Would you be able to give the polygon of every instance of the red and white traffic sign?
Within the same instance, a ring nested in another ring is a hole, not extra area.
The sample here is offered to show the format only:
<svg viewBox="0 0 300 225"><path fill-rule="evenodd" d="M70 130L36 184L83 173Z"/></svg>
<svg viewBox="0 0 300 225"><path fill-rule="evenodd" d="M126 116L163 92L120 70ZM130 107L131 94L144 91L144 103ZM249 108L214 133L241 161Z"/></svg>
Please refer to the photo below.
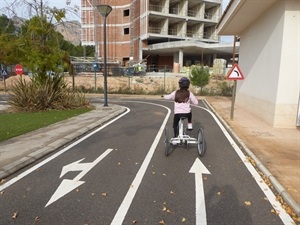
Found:
<svg viewBox="0 0 300 225"><path fill-rule="evenodd" d="M15 73L18 75L22 75L23 73L23 69L22 65L18 64L15 66Z"/></svg>
<svg viewBox="0 0 300 225"><path fill-rule="evenodd" d="M244 77L238 65L239 64L234 64L233 68L230 71L227 76L227 79L230 80L243 80L244 78Z"/></svg>

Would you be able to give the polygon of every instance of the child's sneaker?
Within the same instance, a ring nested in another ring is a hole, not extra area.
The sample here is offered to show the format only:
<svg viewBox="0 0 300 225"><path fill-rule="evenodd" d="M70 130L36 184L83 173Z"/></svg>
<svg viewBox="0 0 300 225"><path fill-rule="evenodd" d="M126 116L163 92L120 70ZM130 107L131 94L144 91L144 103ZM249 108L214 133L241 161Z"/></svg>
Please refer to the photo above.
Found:
<svg viewBox="0 0 300 225"><path fill-rule="evenodd" d="M188 125L187 129L189 130L193 130L193 128L192 123L188 123Z"/></svg>

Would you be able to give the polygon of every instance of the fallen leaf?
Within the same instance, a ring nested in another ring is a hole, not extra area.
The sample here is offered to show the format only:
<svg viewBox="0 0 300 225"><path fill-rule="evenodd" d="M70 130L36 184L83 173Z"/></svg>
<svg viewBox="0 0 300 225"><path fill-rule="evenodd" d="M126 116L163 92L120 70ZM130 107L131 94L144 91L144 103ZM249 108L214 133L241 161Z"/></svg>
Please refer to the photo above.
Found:
<svg viewBox="0 0 300 225"><path fill-rule="evenodd" d="M164 205L162 211L169 213L173 213L174 215L174 212L173 212L165 206Z"/></svg>
<svg viewBox="0 0 300 225"><path fill-rule="evenodd" d="M168 208L166 212L169 213L171 213L176 214L173 212L169 209Z"/></svg>
<svg viewBox="0 0 300 225"><path fill-rule="evenodd" d="M161 220L160 222L159 220L159 224L165 225L167 224L163 221L165 220Z"/></svg>
<svg viewBox="0 0 300 225"><path fill-rule="evenodd" d="M300 217L294 216L293 219L298 222L300 222Z"/></svg>
<svg viewBox="0 0 300 225"><path fill-rule="evenodd" d="M11 218L14 219L16 219L18 215L18 212L14 212Z"/></svg>
<svg viewBox="0 0 300 225"><path fill-rule="evenodd" d="M277 210L271 209L271 212L277 215L280 213L276 211Z"/></svg>
<svg viewBox="0 0 300 225"><path fill-rule="evenodd" d="M245 205L250 206L251 204L251 202L249 201L245 201Z"/></svg>

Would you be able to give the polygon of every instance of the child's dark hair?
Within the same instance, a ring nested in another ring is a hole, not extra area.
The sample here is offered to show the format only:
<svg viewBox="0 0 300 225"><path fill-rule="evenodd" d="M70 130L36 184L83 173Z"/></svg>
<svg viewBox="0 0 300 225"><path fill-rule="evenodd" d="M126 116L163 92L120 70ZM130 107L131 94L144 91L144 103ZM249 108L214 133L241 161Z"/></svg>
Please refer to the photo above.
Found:
<svg viewBox="0 0 300 225"><path fill-rule="evenodd" d="M181 89L176 91L175 96L175 102L179 103L183 103L188 102L190 95L189 89L188 91L187 88L183 88Z"/></svg>

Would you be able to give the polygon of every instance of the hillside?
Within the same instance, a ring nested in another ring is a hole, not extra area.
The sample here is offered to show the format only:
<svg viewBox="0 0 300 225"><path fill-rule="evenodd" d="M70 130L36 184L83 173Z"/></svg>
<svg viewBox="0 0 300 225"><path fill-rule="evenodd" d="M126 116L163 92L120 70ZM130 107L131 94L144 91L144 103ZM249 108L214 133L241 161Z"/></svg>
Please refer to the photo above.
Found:
<svg viewBox="0 0 300 225"><path fill-rule="evenodd" d="M65 21L67 22L63 22L56 25L55 29L63 35L65 39L75 45L79 45L80 43L81 25L78 21Z"/></svg>
<svg viewBox="0 0 300 225"><path fill-rule="evenodd" d="M59 23L55 26L55 30L59 32L63 35L65 39L75 45L79 45L80 43L81 25L79 21L74 21L67 21ZM11 18L14 23L15 27L17 27L17 29L21 29L21 26L25 23L26 19L19 17L15 16Z"/></svg>

